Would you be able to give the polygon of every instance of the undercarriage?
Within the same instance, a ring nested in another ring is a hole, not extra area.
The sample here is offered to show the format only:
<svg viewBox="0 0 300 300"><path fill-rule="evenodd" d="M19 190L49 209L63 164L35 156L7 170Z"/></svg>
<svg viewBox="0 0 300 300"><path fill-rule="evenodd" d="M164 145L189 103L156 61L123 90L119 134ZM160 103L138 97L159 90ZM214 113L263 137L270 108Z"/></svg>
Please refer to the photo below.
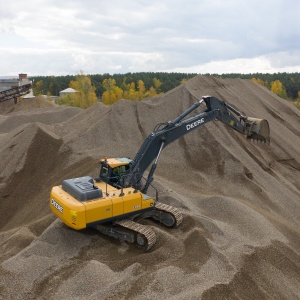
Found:
<svg viewBox="0 0 300 300"><path fill-rule="evenodd" d="M120 240L126 242L135 244L139 248L148 251L156 242L156 235L153 229L148 225L143 225L138 222L146 218L150 218L168 227L175 228L182 223L183 217L181 213L177 208L164 204L160 203L156 203L155 208L150 211L135 215L129 219L124 219L115 221L112 225L97 225L96 229L102 233Z"/></svg>

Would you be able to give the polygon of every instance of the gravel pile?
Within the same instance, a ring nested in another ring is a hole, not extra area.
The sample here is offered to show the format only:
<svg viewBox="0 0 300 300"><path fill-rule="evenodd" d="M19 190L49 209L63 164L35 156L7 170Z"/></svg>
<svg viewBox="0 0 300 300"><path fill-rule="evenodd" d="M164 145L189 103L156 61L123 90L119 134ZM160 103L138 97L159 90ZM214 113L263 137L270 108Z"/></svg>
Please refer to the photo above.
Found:
<svg viewBox="0 0 300 300"><path fill-rule="evenodd" d="M300 291L300 113L293 105L249 80L231 79L218 79L211 77L197 76L186 83L163 95L140 102L122 100L109 108L99 103L86 110L68 107L39 107L37 102L16 105L15 109L0 108L0 264L0 299L210 299L299 299ZM104 157L134 157L143 141L152 131L156 124L174 119L204 95L211 95L227 102L247 116L268 119L271 130L271 145L252 142L219 121L213 121L186 135L163 150L155 175L154 185L159 189L160 201L178 207L184 215L184 222L176 229L168 229L150 221L146 221L157 233L158 241L149 252L142 252L135 247L101 235L90 229L79 232L71 230L51 215L48 202L51 186L59 184L64 179L87 175L98 176L99 160Z"/></svg>

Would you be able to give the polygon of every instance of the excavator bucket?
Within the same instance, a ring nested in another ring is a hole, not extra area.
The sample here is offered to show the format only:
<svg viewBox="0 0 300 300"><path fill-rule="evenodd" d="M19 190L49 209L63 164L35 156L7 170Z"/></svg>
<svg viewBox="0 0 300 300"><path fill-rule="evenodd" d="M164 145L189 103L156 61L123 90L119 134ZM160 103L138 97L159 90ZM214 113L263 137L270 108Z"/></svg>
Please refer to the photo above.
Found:
<svg viewBox="0 0 300 300"><path fill-rule="evenodd" d="M248 117L246 123L247 123L246 130L246 135L248 139L251 139L269 143L270 141L270 133L269 124L267 120L266 119L262 119L252 118Z"/></svg>

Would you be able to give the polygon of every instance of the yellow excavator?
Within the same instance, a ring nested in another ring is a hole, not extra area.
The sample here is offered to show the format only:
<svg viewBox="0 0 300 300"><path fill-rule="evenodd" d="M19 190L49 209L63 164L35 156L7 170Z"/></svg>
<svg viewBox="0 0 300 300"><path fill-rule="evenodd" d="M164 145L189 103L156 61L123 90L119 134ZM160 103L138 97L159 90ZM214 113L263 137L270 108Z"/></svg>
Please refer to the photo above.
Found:
<svg viewBox="0 0 300 300"><path fill-rule="evenodd" d="M57 217L68 226L76 230L80 230L89 227L95 228L102 233L127 242L132 243L145 250L149 250L156 243L156 236L151 226L143 225L139 223L142 219L151 218L168 227L176 227L184 220L181 213L177 208L158 202L158 192L152 184L154 174L161 152L166 146L188 133L215 119L219 120L241 133L248 139L256 140L266 143L270 143L270 133L268 121L264 119L249 118L243 115L236 109L225 102L211 96L204 96L178 117L171 121L157 125L154 130L144 141L133 160L126 158L102 158L98 177L94 178L87 176L63 180L62 184L52 188L50 196L50 208ZM205 102L206 108L192 116L186 117L200 105ZM156 191L154 197L147 195L147 191L150 186ZM147 178L144 178L144 172L151 166Z"/></svg>

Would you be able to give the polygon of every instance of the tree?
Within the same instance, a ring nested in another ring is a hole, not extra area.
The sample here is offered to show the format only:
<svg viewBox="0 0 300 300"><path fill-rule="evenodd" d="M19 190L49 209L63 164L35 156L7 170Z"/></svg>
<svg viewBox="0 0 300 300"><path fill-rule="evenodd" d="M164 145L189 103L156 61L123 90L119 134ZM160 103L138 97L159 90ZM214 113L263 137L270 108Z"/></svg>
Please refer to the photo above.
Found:
<svg viewBox="0 0 300 300"><path fill-rule="evenodd" d="M300 111L300 92L299 90L297 94L298 96L298 97L294 103L294 104Z"/></svg>
<svg viewBox="0 0 300 300"><path fill-rule="evenodd" d="M44 86L44 82L42 80L38 80L40 81L35 82L33 88L33 92L35 96L41 95L43 94Z"/></svg>
<svg viewBox="0 0 300 300"><path fill-rule="evenodd" d="M63 105L71 106L80 107L79 98L76 94L68 94L58 98L57 101L58 104Z"/></svg>
<svg viewBox="0 0 300 300"><path fill-rule="evenodd" d="M153 79L153 83L154 87L153 87L158 95L160 92L160 90L162 83L160 80L155 77ZM149 91L151 88L150 86L150 88Z"/></svg>
<svg viewBox="0 0 300 300"><path fill-rule="evenodd" d="M183 84L187 82L189 80L185 78L183 78L180 82L180 84Z"/></svg>
<svg viewBox="0 0 300 300"><path fill-rule="evenodd" d="M96 103L97 99L95 92L95 87L92 85L91 80L88 76L85 76L81 71L81 74L77 75L74 80L70 80L69 87L74 89L78 92L70 94L69 94L59 98L57 103L72 106L80 107L82 108L86 108Z"/></svg>
<svg viewBox="0 0 300 300"><path fill-rule="evenodd" d="M137 100L142 100L144 97L146 90L144 82L142 80L138 80L138 87Z"/></svg>
<svg viewBox="0 0 300 300"><path fill-rule="evenodd" d="M259 78L254 78L250 79L254 82L256 82L256 83L261 85L264 86L265 86L265 84L263 80Z"/></svg>
<svg viewBox="0 0 300 300"><path fill-rule="evenodd" d="M145 98L148 97L153 97L158 95L155 88L151 86L149 90L145 93Z"/></svg>
<svg viewBox="0 0 300 300"><path fill-rule="evenodd" d="M137 100L137 95L135 87L135 83L133 82L126 84L125 80L124 79L123 85L124 89L123 94L123 98L129 100Z"/></svg>
<svg viewBox="0 0 300 300"><path fill-rule="evenodd" d="M97 102L97 97L95 93L95 87L93 86L90 78L82 73L78 75L77 75L74 81L73 80L70 82L69 87L75 89L79 93L75 93L72 97L68 97L68 99L72 99L74 103L74 106L77 106L82 108L86 108L92 105Z"/></svg>
<svg viewBox="0 0 300 300"><path fill-rule="evenodd" d="M276 80L271 83L271 91L282 98L286 99L287 97L286 91L283 85L279 80Z"/></svg>
<svg viewBox="0 0 300 300"><path fill-rule="evenodd" d="M99 74L89 75L93 87L96 87L96 94L100 96L106 91L102 84L105 79L115 79L115 85L121 88L123 92L123 98L137 100L138 80L143 80L146 90L143 98L157 95L158 94L167 92L197 75L196 73L183 73L151 72L141 72L137 73L115 74ZM292 100L296 100L298 96L297 94L300 89L300 72L294 73L262 73L242 74L238 73L224 74L204 74L207 76L213 76L219 78L232 78L251 79L260 84L264 83L265 87L271 90L271 85L277 80L279 80L284 88L287 98ZM71 75L67 75L65 76L35 76L30 78L35 83L33 87L36 95L41 94L45 94L58 95L59 91L67 88L71 80L76 80L75 76ZM162 83L159 89L157 83ZM153 89L156 89L156 93L153 93ZM42 82L42 86L38 85ZM283 97L286 97L283 92ZM126 82L130 83L129 86Z"/></svg>
<svg viewBox="0 0 300 300"><path fill-rule="evenodd" d="M116 86L116 80L111 78L107 79L104 79L102 83L103 87L105 88L105 92L102 95L102 102L105 104L110 105L116 102L122 98L123 94L123 90L120 88Z"/></svg>
<svg viewBox="0 0 300 300"><path fill-rule="evenodd" d="M106 91L113 91L113 90L116 86L116 80L112 78L107 78L109 79L104 79L102 83L102 84Z"/></svg>

